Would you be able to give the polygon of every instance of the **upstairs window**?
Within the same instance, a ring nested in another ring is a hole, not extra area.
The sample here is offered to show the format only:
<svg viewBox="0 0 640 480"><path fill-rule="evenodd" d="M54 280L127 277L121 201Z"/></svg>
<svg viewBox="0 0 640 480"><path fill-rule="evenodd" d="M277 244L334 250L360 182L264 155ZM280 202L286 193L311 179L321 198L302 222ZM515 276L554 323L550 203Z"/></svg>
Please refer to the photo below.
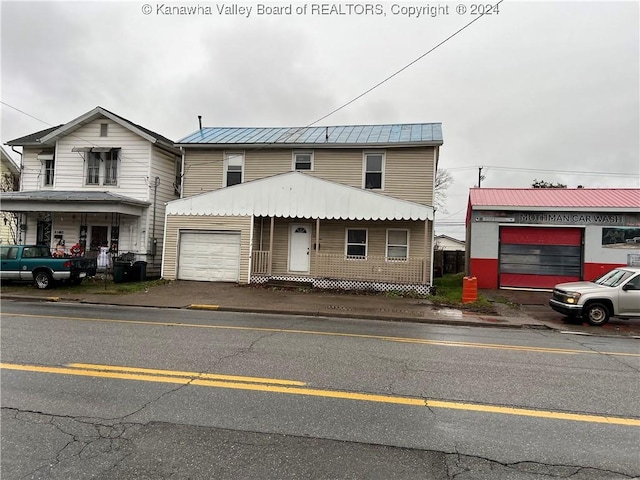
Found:
<svg viewBox="0 0 640 480"><path fill-rule="evenodd" d="M294 152L293 157L293 169L297 171L313 171L313 152Z"/></svg>
<svg viewBox="0 0 640 480"><path fill-rule="evenodd" d="M367 253L367 229L347 229L346 234L346 257L352 259L366 259Z"/></svg>
<svg viewBox="0 0 640 480"><path fill-rule="evenodd" d="M100 123L100 136L103 137L107 137L108 135L108 126L110 126L106 123L102 123L101 125Z"/></svg>
<svg viewBox="0 0 640 480"><path fill-rule="evenodd" d="M242 183L243 179L243 175L244 153L227 153L225 157L225 186L230 186Z"/></svg>
<svg viewBox="0 0 640 480"><path fill-rule="evenodd" d="M389 229L387 232L386 259L392 261L407 260L408 256L409 242L409 231L404 229Z"/></svg>
<svg viewBox="0 0 640 480"><path fill-rule="evenodd" d="M86 185L99 185L100 177L99 179L100 167L100 160L101 162L100 154L90 152L87 161L87 170Z"/></svg>
<svg viewBox="0 0 640 480"><path fill-rule="evenodd" d="M104 162L104 185L117 185L118 179L118 159L117 150L113 150L105 155Z"/></svg>
<svg viewBox="0 0 640 480"><path fill-rule="evenodd" d="M118 183L118 173L119 149L115 148L99 147L95 147L86 153L86 185L103 185L116 186Z"/></svg>
<svg viewBox="0 0 640 480"><path fill-rule="evenodd" d="M38 153L38 158L42 165L42 182L43 186L53 186L54 182L55 168L55 161L54 152L44 152Z"/></svg>
<svg viewBox="0 0 640 480"><path fill-rule="evenodd" d="M379 152L365 153L364 156L364 172L363 187L367 189L383 189L384 185L384 154Z"/></svg>

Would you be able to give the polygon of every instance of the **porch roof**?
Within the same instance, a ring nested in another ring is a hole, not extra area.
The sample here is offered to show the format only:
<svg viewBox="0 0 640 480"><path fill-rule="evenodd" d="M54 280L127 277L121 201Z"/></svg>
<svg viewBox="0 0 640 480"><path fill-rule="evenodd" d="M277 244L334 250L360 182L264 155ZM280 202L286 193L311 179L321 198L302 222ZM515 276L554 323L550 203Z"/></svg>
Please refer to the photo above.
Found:
<svg viewBox="0 0 640 480"><path fill-rule="evenodd" d="M363 220L433 220L433 207L398 199L378 193L333 182L298 172L289 172L169 202L166 211L167 215L271 216L289 218Z"/></svg>
<svg viewBox="0 0 640 480"><path fill-rule="evenodd" d="M110 212L141 216L144 209L148 207L151 203L108 192L58 191L38 190L40 191L2 192L0 199L1 211L24 212L44 211L67 212Z"/></svg>

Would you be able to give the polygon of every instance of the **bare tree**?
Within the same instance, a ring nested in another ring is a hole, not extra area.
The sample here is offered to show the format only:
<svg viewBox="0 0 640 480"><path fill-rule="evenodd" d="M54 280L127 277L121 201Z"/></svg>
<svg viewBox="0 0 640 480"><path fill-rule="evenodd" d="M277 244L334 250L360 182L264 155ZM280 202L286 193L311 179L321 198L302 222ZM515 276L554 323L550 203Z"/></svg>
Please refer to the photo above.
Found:
<svg viewBox="0 0 640 480"><path fill-rule="evenodd" d="M434 185L434 207L438 212L447 213L446 205L447 194L447 190L453 181L453 177L449 171L444 169L437 169Z"/></svg>

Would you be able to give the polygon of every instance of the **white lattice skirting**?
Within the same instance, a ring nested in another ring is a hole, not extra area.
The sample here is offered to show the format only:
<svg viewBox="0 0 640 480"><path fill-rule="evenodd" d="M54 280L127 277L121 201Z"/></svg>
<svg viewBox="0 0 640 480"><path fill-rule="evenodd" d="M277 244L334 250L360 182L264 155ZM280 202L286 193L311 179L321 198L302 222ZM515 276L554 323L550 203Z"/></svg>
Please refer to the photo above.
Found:
<svg viewBox="0 0 640 480"><path fill-rule="evenodd" d="M426 295L435 294L435 289L432 285L420 284L399 284L359 280L332 279L330 278L315 278L292 276L274 276L252 275L249 283L258 284L263 284L271 280L290 282L312 283L312 287L326 289L348 290L387 291L408 292L412 291L422 295Z"/></svg>

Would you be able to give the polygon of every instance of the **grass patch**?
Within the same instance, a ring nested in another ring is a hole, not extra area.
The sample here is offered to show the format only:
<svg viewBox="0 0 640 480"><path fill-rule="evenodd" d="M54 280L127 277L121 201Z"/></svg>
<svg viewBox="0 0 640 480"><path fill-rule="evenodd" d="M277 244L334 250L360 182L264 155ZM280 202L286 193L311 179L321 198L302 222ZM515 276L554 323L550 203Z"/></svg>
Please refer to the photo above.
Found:
<svg viewBox="0 0 640 480"><path fill-rule="evenodd" d="M122 294L129 294L147 290L151 287L167 284L169 280L158 279L136 282L118 283L114 283L110 277L102 274L99 274L94 277L85 278L80 285L74 285L64 282L57 282L54 287L45 291L53 295L65 295L109 294L113 295ZM32 283L25 282L23 283L2 283L2 293L22 293L27 294L32 290L36 290Z"/></svg>
<svg viewBox="0 0 640 480"><path fill-rule="evenodd" d="M476 302L468 303L462 303L462 294L464 273L457 274L446 274L441 277L434 279L434 284L436 288L436 295L427 297L435 305L451 307L485 313L495 313L495 309L489 300L479 294Z"/></svg>

